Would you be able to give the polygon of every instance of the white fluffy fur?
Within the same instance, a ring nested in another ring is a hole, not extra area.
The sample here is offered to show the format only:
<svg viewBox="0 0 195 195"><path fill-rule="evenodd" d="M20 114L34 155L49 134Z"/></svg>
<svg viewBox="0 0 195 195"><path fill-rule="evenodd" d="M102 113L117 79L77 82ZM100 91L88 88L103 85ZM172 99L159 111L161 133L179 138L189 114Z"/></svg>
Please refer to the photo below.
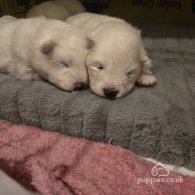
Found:
<svg viewBox="0 0 195 195"><path fill-rule="evenodd" d="M55 85L65 90L74 90L78 83L87 83L87 71L85 66L86 62L86 58L88 51L89 38L81 31L64 22L56 20L49 20L43 17L28 19L19 19L9 16L0 17L0 71L8 73L22 79L30 80L43 78L48 80Z"/></svg>
<svg viewBox="0 0 195 195"><path fill-rule="evenodd" d="M27 18L30 17L44 16L50 19L66 20L69 17L73 15L75 15L79 13L85 12L85 9L79 0L57 0L53 1L47 1L35 6L31 9L29 11L27 14Z"/></svg>
<svg viewBox="0 0 195 195"><path fill-rule="evenodd" d="M156 82L156 78L152 74L150 70L151 65L151 61L148 57L144 48L139 31L123 20L107 16L87 13L83 13L75 16L70 17L67 22L81 29L90 34L91 38L95 41L95 46L93 50L89 53L87 60L87 64L89 75L90 86L93 92L98 95L105 97L105 90L117 91L119 93L113 98L118 98L123 96L127 94L133 87L135 82L141 85L147 86L152 85Z"/></svg>

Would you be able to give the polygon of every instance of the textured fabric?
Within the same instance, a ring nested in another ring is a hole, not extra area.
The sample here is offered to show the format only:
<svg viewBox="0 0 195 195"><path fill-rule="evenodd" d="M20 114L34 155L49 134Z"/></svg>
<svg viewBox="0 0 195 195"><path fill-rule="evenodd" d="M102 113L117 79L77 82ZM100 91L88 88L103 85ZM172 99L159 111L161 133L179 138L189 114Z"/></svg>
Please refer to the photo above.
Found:
<svg viewBox="0 0 195 195"><path fill-rule="evenodd" d="M142 27L146 29L144 36L144 41L148 52L153 61L153 71L157 79L157 85L149 88L137 87L128 95L124 98L112 101L98 97L91 93L90 90L69 93L61 90L44 81L23 81L4 74L0 73L0 119L5 119L12 122L21 123L42 128L46 130L54 130L68 135L108 143L110 139L112 144L121 146L131 150L137 154L143 156L157 159L165 163L184 166L188 168L195 169L195 63L195 39L190 33L195 32L186 28L175 31L174 27L168 31L161 29L154 31L154 28ZM148 34L152 35L155 38L149 38ZM188 32L188 37L183 36ZM173 39L172 35L178 35Z"/></svg>
<svg viewBox="0 0 195 195"><path fill-rule="evenodd" d="M153 194L160 195L176 194L179 195L195 195L195 177L184 176L174 173L167 174L164 170L158 172L158 175L154 176L154 164L138 157L130 151L115 146L103 144L82 139L68 137L58 133L42 131L34 128L25 126L12 124L5 121L0 121L0 167L29 190L37 191L44 195L67 195L71 194L96 195L138 195L142 194L149 195ZM143 181L148 178L147 184Z"/></svg>

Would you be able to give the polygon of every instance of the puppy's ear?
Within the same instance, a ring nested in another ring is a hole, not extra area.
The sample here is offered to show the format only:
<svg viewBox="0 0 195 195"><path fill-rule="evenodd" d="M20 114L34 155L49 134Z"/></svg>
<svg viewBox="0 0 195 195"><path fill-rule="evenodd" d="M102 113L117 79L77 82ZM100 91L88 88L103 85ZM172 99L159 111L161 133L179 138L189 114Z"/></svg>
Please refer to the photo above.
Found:
<svg viewBox="0 0 195 195"><path fill-rule="evenodd" d="M140 29L136 29L139 35L140 35L141 37L142 33Z"/></svg>
<svg viewBox="0 0 195 195"><path fill-rule="evenodd" d="M136 81L136 83L142 86L150 86L155 84L156 83L156 79L154 75L152 73L150 69L150 68L152 64L152 60L147 56L146 52L144 52L142 56L141 57L141 71ZM145 51L145 49L143 50Z"/></svg>
<svg viewBox="0 0 195 195"><path fill-rule="evenodd" d="M144 47L142 47L141 52L141 65L142 69L149 69L151 67L152 63L152 61L148 56Z"/></svg>
<svg viewBox="0 0 195 195"><path fill-rule="evenodd" d="M93 48L94 48L95 44L95 43L91 38L87 37L86 36L86 41L87 41L86 45L86 49L89 50Z"/></svg>
<svg viewBox="0 0 195 195"><path fill-rule="evenodd" d="M150 68L152 64L152 60L146 55L144 56L142 56L141 61L142 65L142 69L149 69Z"/></svg>
<svg viewBox="0 0 195 195"><path fill-rule="evenodd" d="M55 42L48 40L50 41L46 41L42 44L41 48L41 52L45 54L47 54L51 52L51 50L52 52L56 44Z"/></svg>

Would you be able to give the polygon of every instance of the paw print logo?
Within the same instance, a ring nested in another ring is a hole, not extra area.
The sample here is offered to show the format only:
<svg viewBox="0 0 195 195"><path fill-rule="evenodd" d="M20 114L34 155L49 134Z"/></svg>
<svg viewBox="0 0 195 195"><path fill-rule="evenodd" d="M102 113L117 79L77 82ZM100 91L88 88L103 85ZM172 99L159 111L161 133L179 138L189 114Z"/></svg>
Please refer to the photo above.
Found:
<svg viewBox="0 0 195 195"><path fill-rule="evenodd" d="M167 170L164 166L160 164L156 164L152 169L151 171L151 175L154 176L161 177L168 176L170 172L171 171Z"/></svg>

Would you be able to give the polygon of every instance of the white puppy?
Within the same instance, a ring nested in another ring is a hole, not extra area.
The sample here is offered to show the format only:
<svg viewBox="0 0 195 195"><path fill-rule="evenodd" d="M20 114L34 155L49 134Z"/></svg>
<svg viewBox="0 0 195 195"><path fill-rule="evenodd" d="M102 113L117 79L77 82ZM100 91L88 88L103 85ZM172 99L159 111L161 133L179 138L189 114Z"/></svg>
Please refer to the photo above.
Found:
<svg viewBox="0 0 195 195"><path fill-rule="evenodd" d="M85 12L85 9L79 0L56 0L54 1L47 1L35 6L31 9L28 11L26 18L31 17L44 16L50 19L66 20L69 17L73 15L75 15L79 13Z"/></svg>
<svg viewBox="0 0 195 195"><path fill-rule="evenodd" d="M64 22L56 20L49 20L43 17L28 19L19 19L9 16L0 17L0 71L8 73L21 79L30 80L44 78L62 89L71 91L77 89L82 89L88 80L87 70L85 66L86 62L86 58L91 45L91 40L81 31Z"/></svg>
<svg viewBox="0 0 195 195"><path fill-rule="evenodd" d="M87 64L89 76L90 87L95 94L113 99L121 97L127 94L133 87L135 82L141 85L147 86L152 85L156 82L156 78L152 74L150 70L151 65L151 61L148 57L144 48L139 31L123 20L107 16L87 13L83 13L75 16L70 17L67 22L83 30L88 33L95 42L95 47L91 51L88 56L87 60Z"/></svg>

